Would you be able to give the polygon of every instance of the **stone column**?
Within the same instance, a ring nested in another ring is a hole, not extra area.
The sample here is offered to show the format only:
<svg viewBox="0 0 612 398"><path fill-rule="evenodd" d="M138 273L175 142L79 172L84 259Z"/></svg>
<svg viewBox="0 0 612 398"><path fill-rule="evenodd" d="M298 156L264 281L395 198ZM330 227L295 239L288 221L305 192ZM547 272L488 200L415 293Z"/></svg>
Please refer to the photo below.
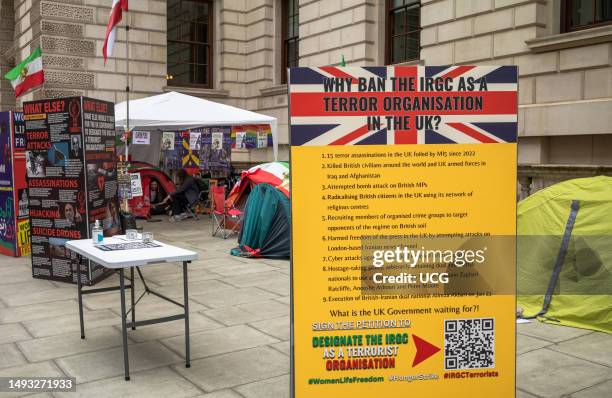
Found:
<svg viewBox="0 0 612 398"><path fill-rule="evenodd" d="M14 17L14 5L13 0L0 0L0 89L0 109L5 110L12 109L15 105L14 91L10 83L2 77L14 66L14 62L12 54L15 22Z"/></svg>
<svg viewBox="0 0 612 398"><path fill-rule="evenodd" d="M106 27L109 19L111 2L104 0L0 0L2 5L9 2L14 3L14 22L7 26L15 26L13 51L15 62L19 62L30 54L36 46L41 45L46 81L43 87L21 97L18 102L34 99L79 95L84 95L114 102L125 100L125 20L120 23L113 56L104 64L102 50ZM166 84L166 2L159 0L138 0L130 3L130 62L131 78L130 85L133 99L163 92Z"/></svg>
<svg viewBox="0 0 612 398"><path fill-rule="evenodd" d="M96 48L95 41L84 39L85 25L95 22L95 8L82 6L83 0L61 0L57 1L39 0L33 0L28 15L24 16L24 20L29 19L29 25L22 23L21 27L15 36L15 43L18 48L17 55L18 61L24 58L37 46L41 46L45 76L45 82L42 87L18 99L18 103L30 99L53 98L68 96L84 95L86 90L94 88L94 74L86 71L86 58L93 56Z"/></svg>

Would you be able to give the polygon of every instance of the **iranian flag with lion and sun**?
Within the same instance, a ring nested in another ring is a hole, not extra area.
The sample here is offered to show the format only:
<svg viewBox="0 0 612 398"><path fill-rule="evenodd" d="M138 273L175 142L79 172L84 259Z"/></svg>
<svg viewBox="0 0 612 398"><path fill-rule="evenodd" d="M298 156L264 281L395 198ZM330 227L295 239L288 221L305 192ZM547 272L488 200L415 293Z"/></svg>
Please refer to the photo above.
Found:
<svg viewBox="0 0 612 398"><path fill-rule="evenodd" d="M15 96L18 97L30 90L40 86L44 83L45 80L42 61L41 51L40 47L37 47L32 54L5 75L6 79L10 80L15 92Z"/></svg>

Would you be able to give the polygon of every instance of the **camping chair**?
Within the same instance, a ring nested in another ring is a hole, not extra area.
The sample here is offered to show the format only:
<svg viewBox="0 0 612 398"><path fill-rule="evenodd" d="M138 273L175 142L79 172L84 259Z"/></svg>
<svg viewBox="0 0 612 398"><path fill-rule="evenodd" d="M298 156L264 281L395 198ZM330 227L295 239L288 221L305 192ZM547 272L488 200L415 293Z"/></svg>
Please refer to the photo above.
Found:
<svg viewBox="0 0 612 398"><path fill-rule="evenodd" d="M212 192L214 207L212 214L213 223L212 230L212 236L217 236L218 233L223 239L227 239L232 233L239 231L241 225L243 213L239 209L233 208L228 208L225 204L225 186L212 186L211 188Z"/></svg>

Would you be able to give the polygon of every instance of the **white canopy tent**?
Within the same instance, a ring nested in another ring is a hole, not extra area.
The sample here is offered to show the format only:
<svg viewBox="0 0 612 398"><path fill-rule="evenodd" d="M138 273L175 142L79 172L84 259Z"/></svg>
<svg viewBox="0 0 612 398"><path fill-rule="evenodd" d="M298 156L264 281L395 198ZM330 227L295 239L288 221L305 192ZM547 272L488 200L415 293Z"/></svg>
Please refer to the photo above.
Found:
<svg viewBox="0 0 612 398"><path fill-rule="evenodd" d="M130 100L129 106L130 118L129 122L130 130L144 130L148 129L165 130L175 130L214 126L225 126L255 124L270 124L273 138L273 153L276 161L278 150L278 140L277 119L273 117L183 94L176 92L170 92L136 100ZM127 124L126 115L126 101L115 105L115 126L121 128L125 128Z"/></svg>

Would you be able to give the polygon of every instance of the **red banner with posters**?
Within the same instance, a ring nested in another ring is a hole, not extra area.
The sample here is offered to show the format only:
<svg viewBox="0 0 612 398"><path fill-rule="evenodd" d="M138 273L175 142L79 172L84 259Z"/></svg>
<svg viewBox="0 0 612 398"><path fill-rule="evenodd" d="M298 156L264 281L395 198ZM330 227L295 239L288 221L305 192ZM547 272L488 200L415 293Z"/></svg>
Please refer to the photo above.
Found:
<svg viewBox="0 0 612 398"><path fill-rule="evenodd" d="M0 155L0 253L12 256L18 256L27 255L30 251L29 225L28 214L28 196L25 175L25 143L23 113L10 111L0 113L0 141L3 149Z"/></svg>

